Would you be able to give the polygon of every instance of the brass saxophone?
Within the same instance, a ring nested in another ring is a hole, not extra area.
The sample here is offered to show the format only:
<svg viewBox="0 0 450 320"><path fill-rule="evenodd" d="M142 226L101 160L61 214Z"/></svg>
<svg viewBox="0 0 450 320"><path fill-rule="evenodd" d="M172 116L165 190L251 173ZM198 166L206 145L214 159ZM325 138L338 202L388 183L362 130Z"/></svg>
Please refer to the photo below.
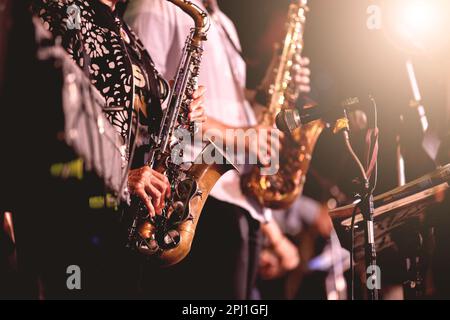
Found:
<svg viewBox="0 0 450 320"><path fill-rule="evenodd" d="M147 165L167 176L171 186L171 195L167 202L162 214L153 218L149 216L147 208L137 197L133 197L128 216L129 222L127 247L147 257L162 267L166 267L176 264L186 257L190 251L196 228L203 207L212 188L222 175L235 168L212 142L207 145L197 159L188 168L186 163L179 161L183 136L180 132L187 132L192 138L195 133L195 125L188 120L189 106L198 83L199 70L203 52L203 42L207 40L207 32L209 28L209 20L207 14L194 4L185 0L168 0L180 8L192 18L195 25L187 39L180 62L173 87L168 101L168 105L163 117L159 134L152 148ZM215 154L213 164L204 164L203 155Z"/></svg>
<svg viewBox="0 0 450 320"><path fill-rule="evenodd" d="M292 134L282 139L280 151L280 169L275 175L262 175L259 167L255 166L249 173L242 176L241 185L243 192L257 201L264 207L276 209L284 209L289 208L302 192L314 148L318 138L326 125L324 121L319 119L306 124ZM295 57L302 54L304 43L303 39L306 16L308 11L307 0L297 0L290 4L288 16L287 31L283 46L278 48L278 52L274 56L265 80L261 88L269 99L269 105L264 111L262 117L262 125L274 126L276 122L276 116L283 109L292 109L296 107L296 103L300 95L300 91L293 80L293 74L295 65ZM315 107L310 105L302 107L308 110Z"/></svg>

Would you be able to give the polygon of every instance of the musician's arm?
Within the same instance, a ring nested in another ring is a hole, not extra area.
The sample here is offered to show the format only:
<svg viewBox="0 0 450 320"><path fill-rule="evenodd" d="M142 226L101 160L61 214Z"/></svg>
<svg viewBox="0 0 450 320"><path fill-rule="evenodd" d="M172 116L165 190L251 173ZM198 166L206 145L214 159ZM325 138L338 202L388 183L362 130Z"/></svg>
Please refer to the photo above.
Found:
<svg viewBox="0 0 450 320"><path fill-rule="evenodd" d="M284 232L290 235L296 235L301 231L303 222L310 226L314 226L325 239L329 237L333 227L328 208L320 203L312 199L305 196L302 196L297 199L289 210L284 213L283 221L285 221L285 227L283 228Z"/></svg>
<svg viewBox="0 0 450 320"><path fill-rule="evenodd" d="M267 223L263 224L261 229L264 235L268 241L270 246L275 254L279 258L281 267L285 271L289 271L294 269L298 266L300 262L300 258L298 250L296 246L284 235L276 221L273 219Z"/></svg>
<svg viewBox="0 0 450 320"><path fill-rule="evenodd" d="M279 147L279 142L280 132L276 129L263 125L241 127L228 125L221 121L211 117L208 117L201 127L203 138L210 138L210 135L213 135L215 139L219 139L223 145L229 146L233 145L235 150L239 151L242 150L249 154L256 155L261 164L268 165L270 164L269 155L276 154ZM257 137L255 141L250 141L252 136L248 130L255 132ZM248 135L250 139L244 137ZM267 139L263 139L264 136Z"/></svg>

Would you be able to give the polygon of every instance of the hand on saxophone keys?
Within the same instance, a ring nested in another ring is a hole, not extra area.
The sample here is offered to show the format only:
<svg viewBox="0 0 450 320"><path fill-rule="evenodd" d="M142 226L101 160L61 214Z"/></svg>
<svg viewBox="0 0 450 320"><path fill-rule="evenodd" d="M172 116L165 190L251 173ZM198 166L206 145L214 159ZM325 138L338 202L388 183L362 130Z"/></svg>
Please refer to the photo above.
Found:
<svg viewBox="0 0 450 320"><path fill-rule="evenodd" d="M192 95L192 100L190 106L189 104L189 109L188 120L192 122L197 124L202 123L206 123L207 119L204 106L205 100L206 87L199 85ZM168 83L170 83L171 88L173 88L174 80L172 80Z"/></svg>
<svg viewBox="0 0 450 320"><path fill-rule="evenodd" d="M256 130L257 136L257 140L250 141L250 139L246 139L245 144L245 148L247 153L256 155L258 162L263 166L269 166L271 163L272 157L276 156L279 152L280 148L280 139L282 139L284 135L281 131L273 127L261 124L254 127L246 128L249 130Z"/></svg>
<svg viewBox="0 0 450 320"><path fill-rule="evenodd" d="M203 86L199 86L197 90L194 92L190 106L189 120L192 122L198 123L202 123L206 122L207 118L204 107L206 88Z"/></svg>
<svg viewBox="0 0 450 320"><path fill-rule="evenodd" d="M299 89L300 93L308 93L311 91L310 82L310 78L311 72L309 68L310 62L309 58L299 55L295 56L293 72L294 83Z"/></svg>
<svg viewBox="0 0 450 320"><path fill-rule="evenodd" d="M130 192L138 196L143 202L148 209L149 216L153 217L157 214L161 214L165 206L165 199L170 196L171 193L170 184L166 176L154 170L147 166L137 169L131 170L128 176L128 185Z"/></svg>

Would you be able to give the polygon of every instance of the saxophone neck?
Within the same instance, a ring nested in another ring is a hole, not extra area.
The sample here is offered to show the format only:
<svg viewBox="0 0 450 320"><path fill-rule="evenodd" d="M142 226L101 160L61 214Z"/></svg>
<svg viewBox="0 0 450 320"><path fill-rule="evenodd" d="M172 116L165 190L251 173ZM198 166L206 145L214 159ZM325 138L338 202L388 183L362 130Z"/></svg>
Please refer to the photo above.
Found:
<svg viewBox="0 0 450 320"><path fill-rule="evenodd" d="M296 55L302 55L304 43L303 42L304 28L306 20L306 14L309 10L307 6L308 0L297 0L292 2L289 8L287 20L286 35L282 43L276 44L274 48L274 55L266 75L259 90L266 92L267 103L264 105L268 105L269 118L276 119L272 116L278 112L283 108L288 107L296 101L300 93L297 87L292 86L292 69L295 64Z"/></svg>
<svg viewBox="0 0 450 320"><path fill-rule="evenodd" d="M177 6L181 9L193 19L195 26L193 30L194 31L193 38L194 44L200 45L204 41L207 39L206 34L209 29L210 25L209 15L208 17L207 13L198 6L190 1L186 0L166 0Z"/></svg>

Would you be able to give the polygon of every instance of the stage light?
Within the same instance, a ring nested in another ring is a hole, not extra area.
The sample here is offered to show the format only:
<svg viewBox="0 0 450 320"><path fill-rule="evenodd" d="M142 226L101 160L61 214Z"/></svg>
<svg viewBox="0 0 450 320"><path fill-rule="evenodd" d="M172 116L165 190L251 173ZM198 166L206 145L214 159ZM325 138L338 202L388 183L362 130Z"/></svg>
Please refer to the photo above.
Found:
<svg viewBox="0 0 450 320"><path fill-rule="evenodd" d="M402 23L406 30L412 33L421 33L425 31L430 31L438 16L437 8L429 1L415 1L409 2L408 3L403 11Z"/></svg>
<svg viewBox="0 0 450 320"><path fill-rule="evenodd" d="M418 52L432 51L441 47L449 41L449 31L450 26L448 20L450 13L450 6L448 0L394 0L387 2L388 16L388 32L396 43L403 48L409 51L420 51Z"/></svg>
<svg viewBox="0 0 450 320"><path fill-rule="evenodd" d="M433 31L439 32L440 22L441 17L438 9L434 1L420 1L408 0L401 13L398 25L398 32L407 40L411 41L413 45L423 50L425 43L422 41L429 36L431 36Z"/></svg>

